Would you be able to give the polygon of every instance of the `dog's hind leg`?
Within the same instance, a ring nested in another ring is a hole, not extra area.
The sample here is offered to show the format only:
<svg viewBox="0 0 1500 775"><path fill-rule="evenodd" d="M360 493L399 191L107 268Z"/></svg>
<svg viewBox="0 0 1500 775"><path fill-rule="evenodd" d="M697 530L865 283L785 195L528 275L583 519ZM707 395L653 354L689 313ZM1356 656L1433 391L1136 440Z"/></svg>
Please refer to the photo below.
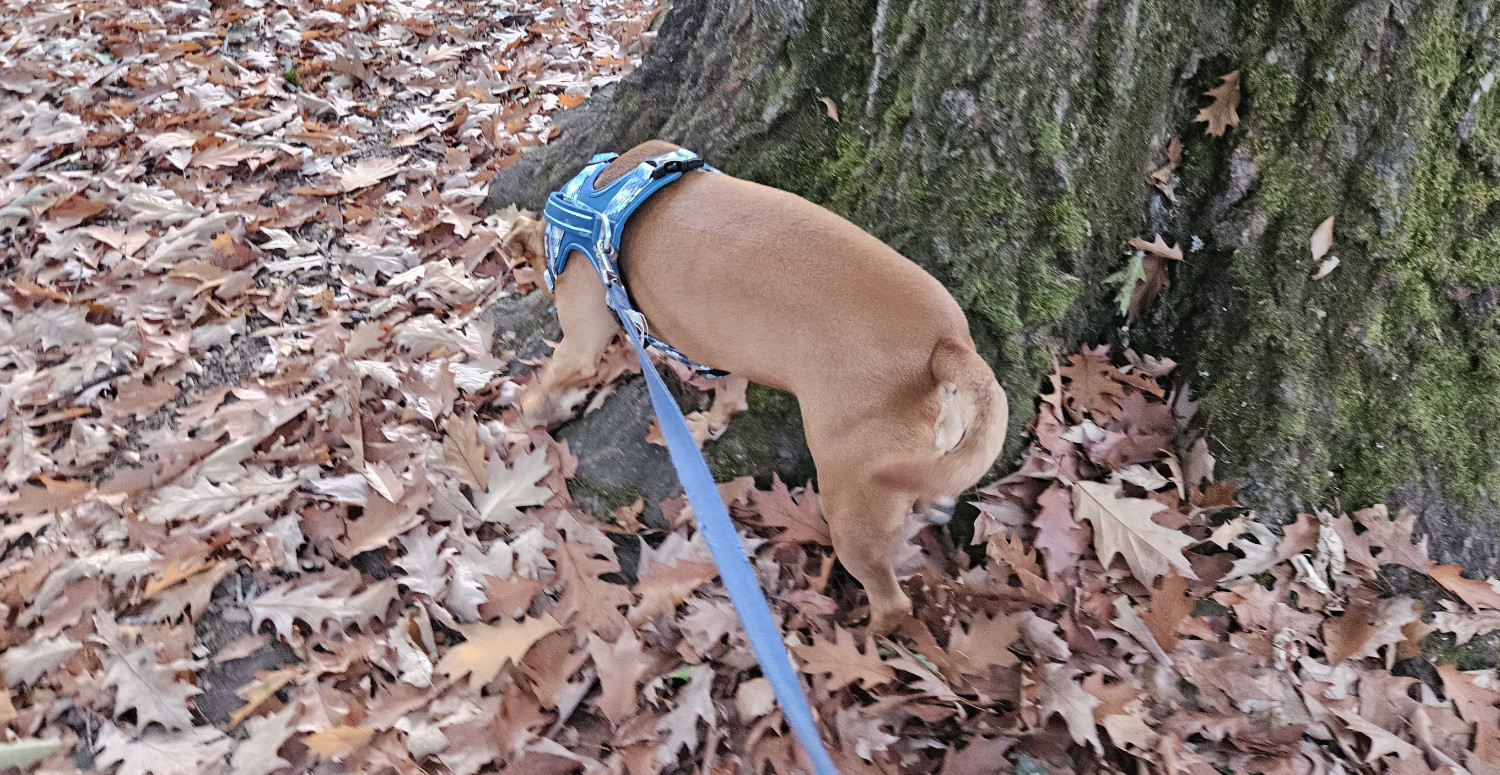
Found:
<svg viewBox="0 0 1500 775"><path fill-rule="evenodd" d="M560 400L566 391L586 385L595 375L603 353L620 329L604 300L602 284L585 258L575 255L556 285L556 305L563 334L549 362L543 366L537 379L522 398L522 416L528 423L546 425L567 419L570 411Z"/></svg>
<svg viewBox="0 0 1500 775"><path fill-rule="evenodd" d="M865 588L870 604L870 630L877 633L886 633L896 629L910 613L911 601L898 584L893 565L905 520L912 507L912 497L870 482L826 482L821 495L835 553L844 566Z"/></svg>

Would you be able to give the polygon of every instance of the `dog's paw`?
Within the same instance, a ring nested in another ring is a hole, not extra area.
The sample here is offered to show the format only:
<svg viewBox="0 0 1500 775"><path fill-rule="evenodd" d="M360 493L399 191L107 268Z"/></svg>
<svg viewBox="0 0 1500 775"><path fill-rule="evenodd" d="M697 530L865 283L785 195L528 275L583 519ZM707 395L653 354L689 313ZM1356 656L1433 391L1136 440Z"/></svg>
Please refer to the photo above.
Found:
<svg viewBox="0 0 1500 775"><path fill-rule="evenodd" d="M539 393L528 393L521 399L521 422L528 427L549 427L563 418L557 418L555 403L547 395Z"/></svg>
<svg viewBox="0 0 1500 775"><path fill-rule="evenodd" d="M910 599L903 592L899 597L890 601L882 601L872 600L870 618L868 629L871 634L880 635L887 635L901 628L906 621L912 618Z"/></svg>
<svg viewBox="0 0 1500 775"><path fill-rule="evenodd" d="M587 389L575 388L566 391L559 397L554 395L541 393L528 393L521 399L521 420L529 427L539 427L548 428L571 419L575 415L577 406L588 396Z"/></svg>

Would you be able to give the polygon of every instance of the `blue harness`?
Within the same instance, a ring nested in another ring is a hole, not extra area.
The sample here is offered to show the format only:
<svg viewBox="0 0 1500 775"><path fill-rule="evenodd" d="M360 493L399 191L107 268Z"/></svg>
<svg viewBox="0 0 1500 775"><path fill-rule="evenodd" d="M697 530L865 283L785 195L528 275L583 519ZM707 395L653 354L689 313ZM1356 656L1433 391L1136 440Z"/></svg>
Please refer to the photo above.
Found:
<svg viewBox="0 0 1500 775"><path fill-rule="evenodd" d="M700 375L710 379L722 379L727 372L696 363L668 344L650 335L644 316L633 305L624 289L618 267L618 253L627 219L654 193L694 168L719 173L691 151L680 149L648 160L605 186L595 188L597 178L619 154L603 153L595 155L582 170L548 198L544 213L546 224L545 238L547 259L543 277L550 292L573 252L582 253L598 273L606 289L606 300L617 318L629 316L645 336L647 345L684 364ZM620 293L608 292L618 286Z"/></svg>
<svg viewBox="0 0 1500 775"><path fill-rule="evenodd" d="M606 301L636 351L672 461L752 649L783 710L784 717L811 760L816 775L839 775L820 737L818 728L781 634L708 467L696 445L680 408L645 352L651 345L707 374L726 375L698 365L646 333L644 317L632 305L618 271L618 251L625 221L650 195L693 168L716 172L690 151L680 150L650 159L622 177L595 191L593 184L615 154L596 154L582 171L549 197L545 210L547 265L543 275L550 291L573 251L583 252L598 273L605 288Z"/></svg>

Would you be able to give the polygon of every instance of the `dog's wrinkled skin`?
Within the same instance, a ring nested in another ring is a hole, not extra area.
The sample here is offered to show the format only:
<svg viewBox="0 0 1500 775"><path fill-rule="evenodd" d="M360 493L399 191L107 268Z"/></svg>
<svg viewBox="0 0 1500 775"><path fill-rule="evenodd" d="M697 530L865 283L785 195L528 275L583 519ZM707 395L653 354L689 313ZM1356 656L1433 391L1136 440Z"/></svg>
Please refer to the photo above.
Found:
<svg viewBox="0 0 1500 775"><path fill-rule="evenodd" d="M872 630L890 632L910 613L910 601L899 586L891 564L904 521L914 508L929 512L975 484L1001 452L1007 423L1006 395L974 347L964 315L950 294L921 268L844 219L795 195L720 174L690 172L648 199L630 219L621 247L621 271L632 296L656 335L696 361L797 396L835 553L869 593ZM530 422L549 423L564 419L557 397L588 382L618 327L605 303L602 284L587 259L575 253L556 282L555 299L563 336L550 362L523 399L523 413ZM541 221L522 220L505 239L505 250L522 253L539 275L545 264ZM599 185L607 184L648 158L677 149L675 145L653 140L622 155L601 175Z"/></svg>

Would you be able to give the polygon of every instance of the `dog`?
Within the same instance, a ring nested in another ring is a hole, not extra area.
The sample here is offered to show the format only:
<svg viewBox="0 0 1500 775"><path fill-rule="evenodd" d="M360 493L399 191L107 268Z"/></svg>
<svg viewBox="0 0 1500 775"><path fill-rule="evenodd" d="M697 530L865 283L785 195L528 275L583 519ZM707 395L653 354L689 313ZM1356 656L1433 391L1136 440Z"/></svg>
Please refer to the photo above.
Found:
<svg viewBox="0 0 1500 775"><path fill-rule="evenodd" d="M954 497L978 483L1002 451L1008 417L1006 395L973 343L965 316L951 294L922 268L847 220L794 194L721 174L691 171L647 199L626 224L620 251L620 273L653 334L694 361L796 396L836 556L868 592L871 631L885 633L897 628L910 614L910 601L899 585L892 565L904 523L913 511L951 512ZM605 302L602 281L587 259L574 253L556 281L553 296L563 335L552 357L522 399L522 418L543 426L566 418L558 397L589 382L604 351L621 329ZM546 264L543 221L522 218L502 242L502 251L520 256L539 273ZM664 141L649 141L614 159L595 184L601 188L650 158L679 149Z"/></svg>

